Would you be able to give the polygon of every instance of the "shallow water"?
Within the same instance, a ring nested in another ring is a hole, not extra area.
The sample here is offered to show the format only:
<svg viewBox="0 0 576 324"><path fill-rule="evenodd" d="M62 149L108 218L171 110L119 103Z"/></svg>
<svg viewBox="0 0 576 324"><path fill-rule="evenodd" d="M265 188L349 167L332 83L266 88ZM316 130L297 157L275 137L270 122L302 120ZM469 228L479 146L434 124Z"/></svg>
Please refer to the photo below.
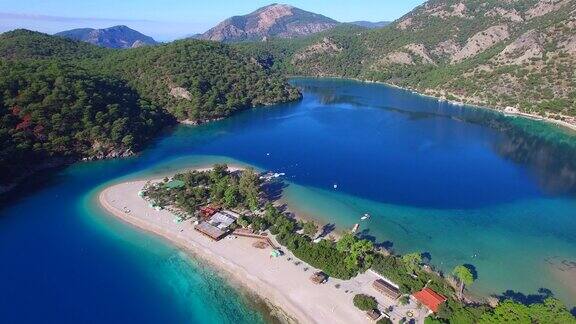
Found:
<svg viewBox="0 0 576 324"><path fill-rule="evenodd" d="M248 111L225 120L198 127L180 127L160 138L138 157L134 159L77 164L30 188L0 209L0 288L0 316L3 322L137 322L251 323L265 321L263 315L243 296L208 269L198 264L164 242L132 229L103 214L94 203L94 196L100 186L128 178L170 173L180 168L220 161L247 163L265 169L286 172L289 183L284 195L298 210L346 229L358 221L361 214L368 212L374 217L360 225L364 235L385 243L398 252L422 251L430 253L434 264L448 271L456 264L469 263L477 267L479 279L471 288L478 293L502 293L506 288L532 295L541 287L550 289L569 304L576 298L549 270L564 261L576 261L576 144L574 136L553 126L523 119L506 117L483 109L459 107L384 86L347 81L296 79L294 83L304 89L304 101L297 103Z"/></svg>

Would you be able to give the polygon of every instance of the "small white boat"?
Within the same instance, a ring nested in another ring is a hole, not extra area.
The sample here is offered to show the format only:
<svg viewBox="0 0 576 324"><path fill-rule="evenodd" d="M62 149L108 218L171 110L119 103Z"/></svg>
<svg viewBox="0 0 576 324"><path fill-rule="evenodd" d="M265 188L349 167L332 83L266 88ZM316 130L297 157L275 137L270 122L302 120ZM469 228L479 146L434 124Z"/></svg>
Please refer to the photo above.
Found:
<svg viewBox="0 0 576 324"><path fill-rule="evenodd" d="M286 174L282 172L280 173L268 172L259 177L261 180L270 181L277 178L285 176Z"/></svg>
<svg viewBox="0 0 576 324"><path fill-rule="evenodd" d="M352 231L352 233L356 233L357 232L359 228L359 224L357 223L356 223L353 228Z"/></svg>
<svg viewBox="0 0 576 324"><path fill-rule="evenodd" d="M361 220L366 220L370 218L371 217L370 214L366 213L361 217Z"/></svg>

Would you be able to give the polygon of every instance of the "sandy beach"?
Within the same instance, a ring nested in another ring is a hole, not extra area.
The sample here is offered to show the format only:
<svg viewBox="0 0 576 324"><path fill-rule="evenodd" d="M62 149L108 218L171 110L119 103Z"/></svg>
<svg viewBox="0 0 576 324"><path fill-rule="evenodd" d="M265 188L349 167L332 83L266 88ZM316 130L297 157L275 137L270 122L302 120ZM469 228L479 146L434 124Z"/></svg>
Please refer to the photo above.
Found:
<svg viewBox="0 0 576 324"><path fill-rule="evenodd" d="M268 302L282 309L294 322L305 323L371 323L362 311L355 308L352 299L356 293L365 293L375 296L382 307L393 304L393 301L378 293L371 285L374 280L378 278L377 274L369 271L354 278L346 281L330 278L326 284L318 285L311 282L310 276L317 270L303 263L296 264L293 255L284 249L285 255L277 258L270 258L270 248L260 249L253 247L254 239L241 237L228 238L215 242L194 230L192 223L188 221L180 223L174 222L174 215L165 210L158 211L149 207L146 201L136 194L145 185L145 180L117 184L107 188L100 193L99 200L102 207L111 214L139 228L163 237L180 247L191 252L193 257L199 257L206 261L225 276L244 286ZM418 315L425 312L414 312L416 306L411 303L404 308L398 308L390 316L397 321L409 310ZM417 321L422 322L423 313Z"/></svg>
<svg viewBox="0 0 576 324"><path fill-rule="evenodd" d="M552 273L568 290L571 296L576 296L576 261L566 260L561 259L557 258L552 258L549 260L547 260L548 264L548 268ZM569 307L573 307L576 306L576 302L571 303L573 304L568 304Z"/></svg>

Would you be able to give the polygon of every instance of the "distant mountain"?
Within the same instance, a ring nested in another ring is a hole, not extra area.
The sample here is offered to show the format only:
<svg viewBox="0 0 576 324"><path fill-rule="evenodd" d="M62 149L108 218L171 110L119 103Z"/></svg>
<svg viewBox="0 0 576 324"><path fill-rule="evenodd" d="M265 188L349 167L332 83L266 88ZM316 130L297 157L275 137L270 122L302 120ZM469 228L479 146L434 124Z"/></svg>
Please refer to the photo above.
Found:
<svg viewBox="0 0 576 324"><path fill-rule="evenodd" d="M100 58L105 53L110 50L97 47L91 44L74 40L68 38L58 37L23 29L18 29L0 34L0 60L5 59L42 59L48 57L57 57L63 60L68 60L82 58Z"/></svg>
<svg viewBox="0 0 576 324"><path fill-rule="evenodd" d="M272 37L285 38L291 38L304 36L330 29L339 24L337 21L324 16L299 9L289 5L281 4L273 4L262 8L243 16L235 16L227 19L198 37L202 39L227 42L234 42L252 40L260 40Z"/></svg>
<svg viewBox="0 0 576 324"><path fill-rule="evenodd" d="M121 49L138 47L157 44L157 42L152 38L130 28L129 27L120 25L102 29L83 28L60 32L55 35L76 40L87 42L98 46L110 48L121 48Z"/></svg>
<svg viewBox="0 0 576 324"><path fill-rule="evenodd" d="M351 24L370 29L373 29L382 28L392 23L388 21L371 22L369 21L355 21L353 22L349 22L349 24Z"/></svg>

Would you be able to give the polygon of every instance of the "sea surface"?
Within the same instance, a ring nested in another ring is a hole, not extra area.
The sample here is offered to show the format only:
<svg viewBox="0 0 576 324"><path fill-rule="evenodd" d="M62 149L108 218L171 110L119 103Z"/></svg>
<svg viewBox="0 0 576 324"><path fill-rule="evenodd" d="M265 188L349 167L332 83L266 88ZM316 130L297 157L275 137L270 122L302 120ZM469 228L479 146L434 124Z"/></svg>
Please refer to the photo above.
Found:
<svg viewBox="0 0 576 324"><path fill-rule="evenodd" d="M457 264L472 264L479 275L471 290L478 295L503 294L518 297L552 293L572 307L576 305L576 199L576 134L541 122L502 115L485 109L459 106L381 85L329 79L292 79L304 91L302 102L249 110L228 119L196 127L180 126L162 135L136 158L80 163L54 173L34 178L0 205L0 323L129 323L263 323L271 320L265 310L250 295L229 285L224 277L164 241L130 227L100 211L95 196L106 185L135 178L166 175L183 168L222 162L252 165L261 169L287 173L283 195L293 209L342 231L360 222L361 234L399 253L424 251L433 265L448 272ZM373 216L365 222L358 219L366 212Z"/></svg>

